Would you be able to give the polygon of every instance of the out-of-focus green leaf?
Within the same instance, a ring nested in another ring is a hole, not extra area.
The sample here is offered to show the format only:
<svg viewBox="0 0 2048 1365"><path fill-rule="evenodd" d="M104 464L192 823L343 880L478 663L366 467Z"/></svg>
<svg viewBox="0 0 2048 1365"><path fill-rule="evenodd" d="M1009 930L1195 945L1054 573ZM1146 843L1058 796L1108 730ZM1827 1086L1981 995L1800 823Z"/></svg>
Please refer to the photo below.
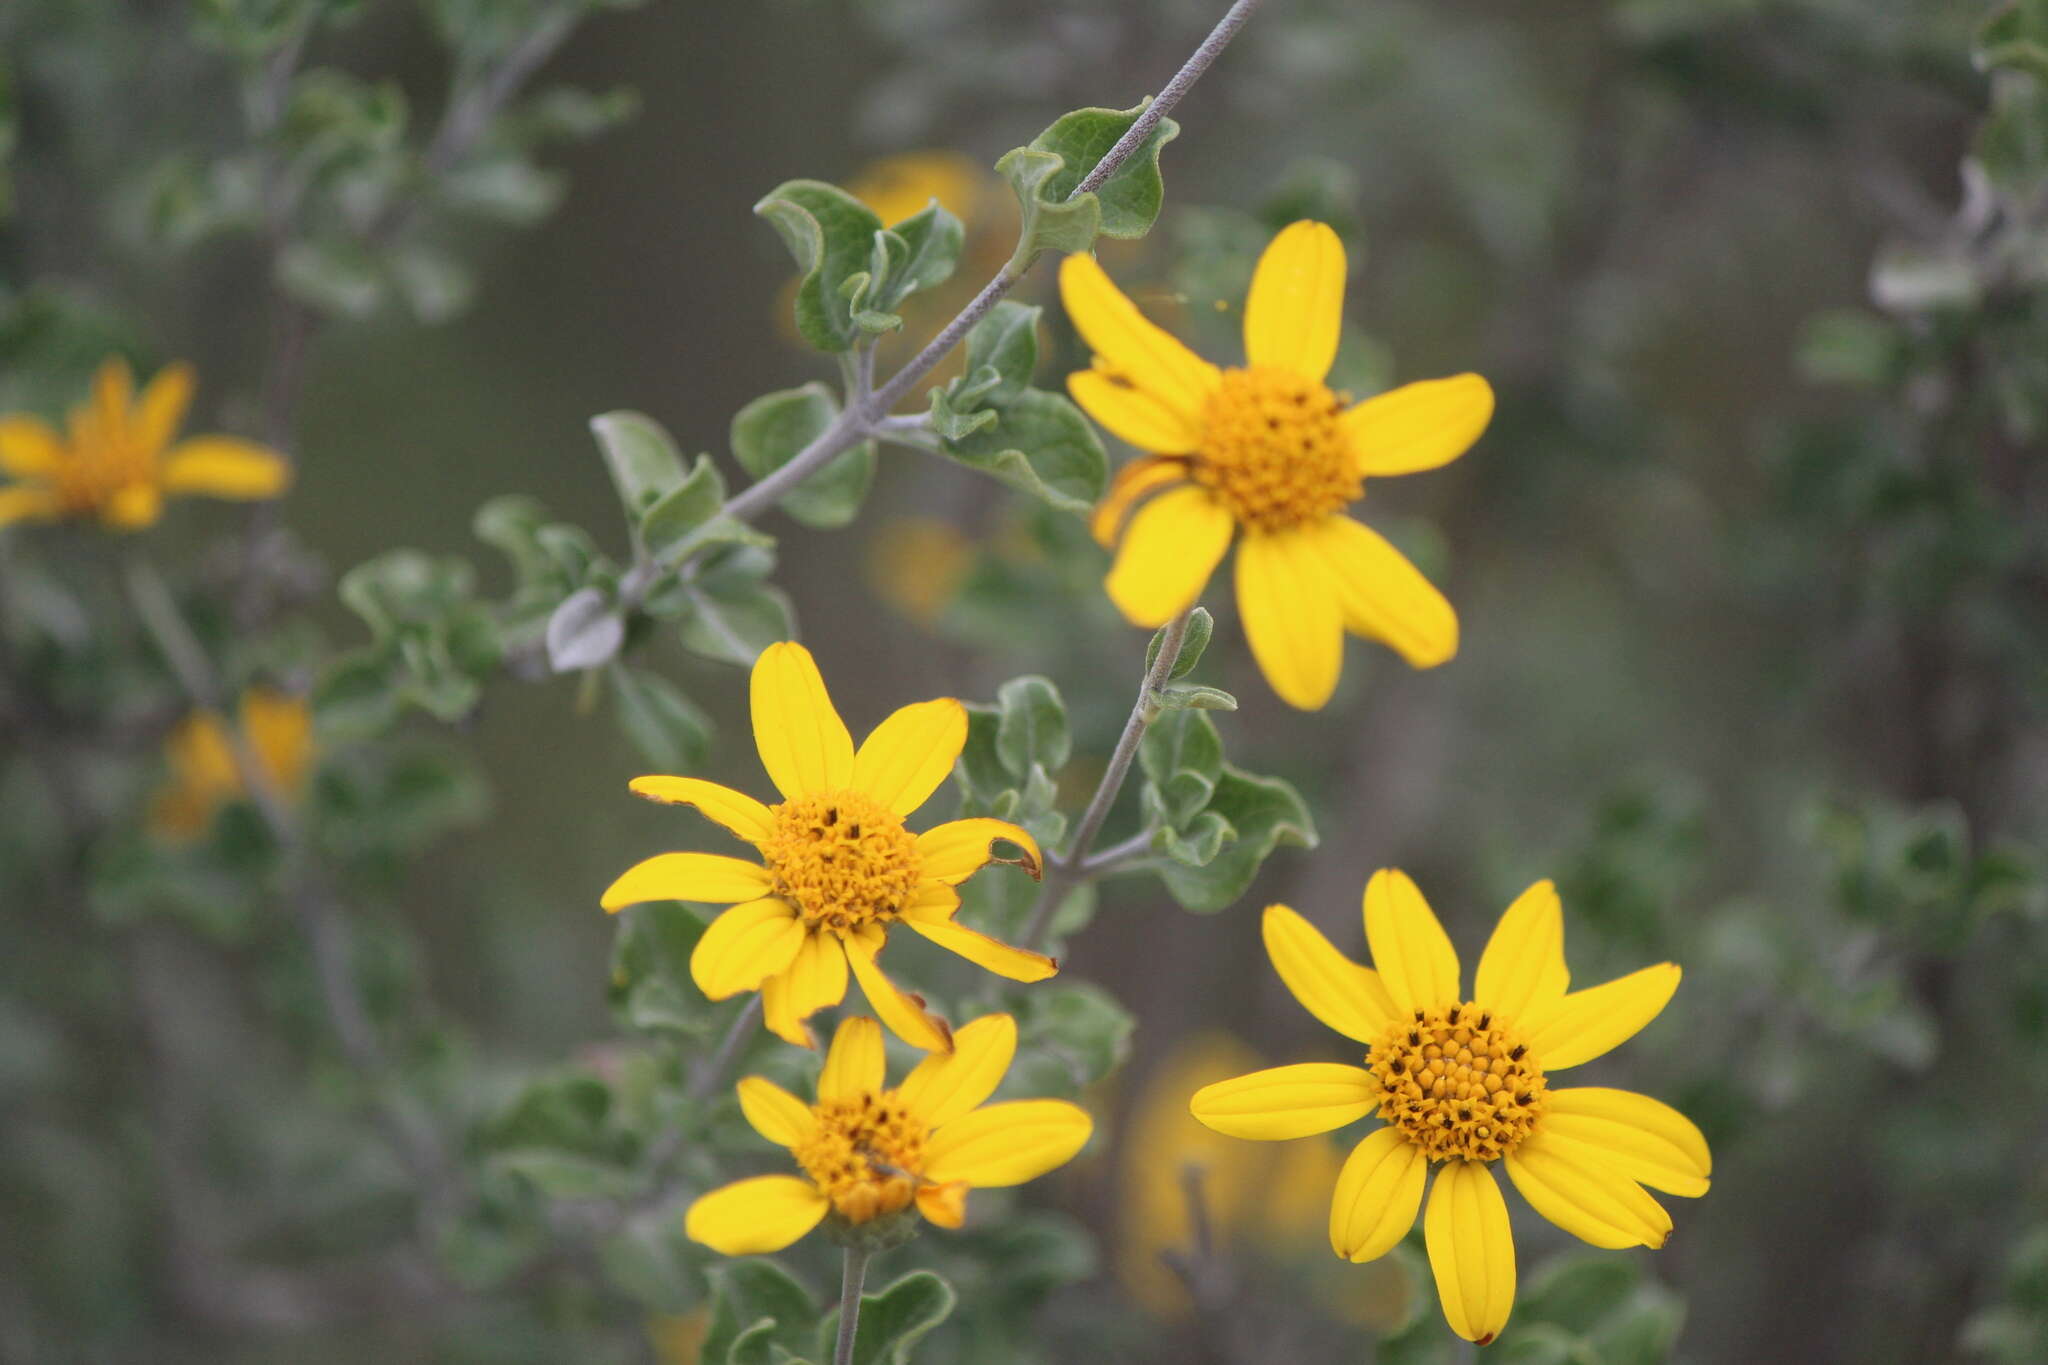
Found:
<svg viewBox="0 0 2048 1365"><path fill-rule="evenodd" d="M730 427L733 454L756 481L781 468L826 430L839 413L837 400L823 384L814 383L768 394L752 401L736 414ZM801 524L824 530L845 525L856 517L876 471L873 442L860 442L833 459L781 498L779 505Z"/></svg>

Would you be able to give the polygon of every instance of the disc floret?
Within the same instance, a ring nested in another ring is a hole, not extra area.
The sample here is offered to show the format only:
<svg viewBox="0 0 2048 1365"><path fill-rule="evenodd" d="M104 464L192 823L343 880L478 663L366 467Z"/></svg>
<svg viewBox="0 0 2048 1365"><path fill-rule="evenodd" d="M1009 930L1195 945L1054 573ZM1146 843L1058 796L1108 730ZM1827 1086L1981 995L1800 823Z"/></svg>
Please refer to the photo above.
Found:
<svg viewBox="0 0 2048 1365"><path fill-rule="evenodd" d="M1258 531L1276 531L1317 522L1359 498L1363 490L1351 445L1338 422L1347 401L1321 383L1280 367L1253 366L1225 370L1204 411L1202 443L1191 464L1192 478L1214 490L1239 524Z"/></svg>
<svg viewBox="0 0 2048 1365"><path fill-rule="evenodd" d="M807 923L845 935L873 922L893 920L919 883L921 863L916 841L899 816L859 791L841 790L801 796L772 807L772 829L761 847L765 864L774 879L776 893L792 903Z"/></svg>
<svg viewBox="0 0 2048 1365"><path fill-rule="evenodd" d="M814 1105L815 1130L793 1150L796 1159L844 1220L858 1224L901 1211L910 1204L922 1180L926 1127L892 1092Z"/></svg>
<svg viewBox="0 0 2048 1365"><path fill-rule="evenodd" d="M1465 1002L1454 1006L1414 1010L1410 1019L1391 1024L1367 1060L1381 1090L1378 1113L1434 1161L1453 1159L1490 1163L1512 1151L1533 1132L1544 1110L1546 1087L1543 1071L1515 1029L1478 1003Z"/></svg>

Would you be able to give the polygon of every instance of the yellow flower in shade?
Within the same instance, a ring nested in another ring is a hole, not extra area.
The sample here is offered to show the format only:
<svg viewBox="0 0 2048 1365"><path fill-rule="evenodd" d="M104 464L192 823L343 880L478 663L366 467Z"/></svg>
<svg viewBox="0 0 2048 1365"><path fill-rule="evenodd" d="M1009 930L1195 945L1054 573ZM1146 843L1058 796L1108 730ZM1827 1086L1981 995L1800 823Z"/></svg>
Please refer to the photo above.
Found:
<svg viewBox="0 0 2048 1365"><path fill-rule="evenodd" d="M1251 649L1275 692L1298 709L1325 705L1339 680L1345 631L1388 643L1415 667L1433 667L1456 654L1459 627L1451 605L1389 542L1345 513L1369 477L1411 473L1443 466L1467 450L1490 421L1494 399L1486 381L1474 374L1414 383L1353 405L1323 382L1337 352L1346 269L1344 247L1328 226L1303 220L1278 233L1258 263L1245 308L1246 367L1219 369L1146 320L1089 255L1069 256L1059 280L1067 313L1094 354L1093 368L1069 375L1070 394L1098 423L1147 454L1120 470L1092 523L1097 540L1118 550L1105 587L1133 624L1156 628L1195 603L1235 538L1235 590Z"/></svg>
<svg viewBox="0 0 2048 1365"><path fill-rule="evenodd" d="M970 1190L1019 1185L1066 1163L1086 1144L1093 1127L1087 1111L1066 1101L1035 1099L983 1105L1002 1080L1014 1055L1017 1029L1011 1016L991 1014L961 1027L952 1054L926 1056L895 1089L886 1088L883 1035L875 1020L857 1015L843 1020L832 1040L811 1106L762 1076L746 1077L736 1087L745 1118L763 1137L789 1149L804 1176L770 1175L743 1180L703 1195L686 1211L686 1235L726 1255L774 1253L799 1239L830 1214L854 1226L916 1207L930 1222L949 1228L961 1227Z"/></svg>
<svg viewBox="0 0 2048 1365"><path fill-rule="evenodd" d="M913 621L928 626L936 622L957 595L975 560L974 547L957 527L937 518L904 516L885 526L874 540L869 560L870 579L879 595Z"/></svg>
<svg viewBox="0 0 2048 1365"><path fill-rule="evenodd" d="M920 213L933 200L964 222L973 222L987 178L977 161L956 152L933 150L897 154L868 162L847 186L848 192L865 204L886 225L892 225Z"/></svg>
<svg viewBox="0 0 2048 1365"><path fill-rule="evenodd" d="M991 971L1019 981L1041 981L1057 972L1054 959L1003 944L953 921L961 900L955 887L992 860L992 842L1004 840L1023 849L1022 865L1037 878L1042 858L1032 835L1014 824L987 818L955 820L913 835L904 822L945 781L966 741L965 707L950 697L902 707L876 727L856 750L808 650L787 641L771 646L755 662L750 683L753 728L762 763L785 800L771 807L735 790L688 777L648 776L633 780L631 790L654 801L692 805L758 850L760 863L695 851L662 854L633 866L602 894L607 911L646 901L675 900L732 905L709 926L692 954L691 976L711 1000L759 989L767 1028L791 1043L814 1048L805 1018L844 999L849 965L870 1005L892 1031L917 1047L942 1052L951 1048L947 1023L888 980L875 961L891 924L899 924Z"/></svg>
<svg viewBox="0 0 2048 1365"><path fill-rule="evenodd" d="M1374 1113L1386 1122L1353 1149L1336 1181L1328 1229L1335 1254L1358 1263L1376 1259L1400 1242L1421 1210L1426 1174L1437 1171L1423 1218L1426 1248L1446 1317L1457 1334L1485 1345L1502 1330L1512 1309L1516 1275L1508 1214L1491 1166L1502 1161L1512 1182L1536 1212L1597 1247L1662 1246L1672 1227L1669 1215L1642 1187L1695 1198L1708 1189L1712 1159L1700 1131L1675 1109L1637 1093L1605 1088L1550 1088L1550 1075L1597 1058L1631 1037L1660 1013L1681 979L1677 965L1662 963L1590 989L1569 992L1560 903L1550 882L1538 882L1507 908L1482 954L1471 999L1461 993L1459 958L1413 881L1397 870L1375 874L1364 896L1365 931L1377 971L1356 965L1295 911L1275 904L1264 913L1264 942L1283 983L1318 1020L1369 1048L1365 1067L1317 1063L1269 1069L1208 1085L1194 1094L1190 1112L1216 1131L1242 1138L1285 1139L1327 1132Z"/></svg>
<svg viewBox="0 0 2048 1365"><path fill-rule="evenodd" d="M164 746L170 774L152 800L146 823L155 834L174 841L194 839L205 833L222 805L246 794L222 717L210 711L194 711L175 727ZM310 711L305 699L254 687L244 693L239 703L238 726L277 793L291 802L300 797L315 760Z"/></svg>
<svg viewBox="0 0 2048 1365"><path fill-rule="evenodd" d="M172 444L194 391L194 373L188 365L172 365L157 373L137 398L127 363L117 358L106 361L97 372L90 400L73 408L65 435L34 415L12 414L0 418L0 470L14 481L0 487L0 527L12 522L95 518L108 529L131 532L155 524L165 497L195 495L238 500L260 500L279 496L290 482L290 466L279 454L261 445L225 435L199 436Z"/></svg>

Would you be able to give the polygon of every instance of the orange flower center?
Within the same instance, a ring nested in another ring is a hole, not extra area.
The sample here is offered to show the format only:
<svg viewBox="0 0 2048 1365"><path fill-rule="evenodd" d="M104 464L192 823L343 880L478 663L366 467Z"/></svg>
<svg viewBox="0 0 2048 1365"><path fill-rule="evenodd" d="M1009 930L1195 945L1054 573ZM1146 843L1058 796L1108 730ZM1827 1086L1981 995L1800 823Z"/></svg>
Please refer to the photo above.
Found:
<svg viewBox="0 0 2048 1365"><path fill-rule="evenodd" d="M863 793L847 790L796 797L772 808L774 825L762 848L765 865L775 880L776 893L795 905L807 923L847 934L870 922L892 920L918 884L921 862L915 838L905 827L901 818Z"/></svg>
<svg viewBox="0 0 2048 1365"><path fill-rule="evenodd" d="M793 1149L794 1155L818 1189L829 1198L840 1215L852 1223L861 1223L901 1210L910 1203L921 1180L926 1129L889 1090L878 1096L866 1093L856 1101L823 1102L812 1109L817 1124L812 1134Z"/></svg>
<svg viewBox="0 0 2048 1365"><path fill-rule="evenodd" d="M1362 481L1338 419L1347 401L1323 385L1284 369L1252 367L1225 370L1204 412L1202 443L1192 462L1191 475L1218 495L1240 526L1263 531L1281 530L1320 520L1362 496Z"/></svg>
<svg viewBox="0 0 2048 1365"><path fill-rule="evenodd" d="M1468 1002L1446 1008L1415 1011L1411 1021L1392 1025L1367 1060L1382 1089L1379 1115L1422 1149L1428 1158L1491 1162L1511 1151L1532 1132L1543 1111L1546 1088L1544 1074L1519 1037L1480 1005Z"/></svg>
<svg viewBox="0 0 2048 1365"><path fill-rule="evenodd" d="M129 423L117 423L110 431L96 412L75 415L66 458L56 464L48 476L66 516L77 516L101 512L130 489L147 489L156 483L158 472L157 450L141 443Z"/></svg>

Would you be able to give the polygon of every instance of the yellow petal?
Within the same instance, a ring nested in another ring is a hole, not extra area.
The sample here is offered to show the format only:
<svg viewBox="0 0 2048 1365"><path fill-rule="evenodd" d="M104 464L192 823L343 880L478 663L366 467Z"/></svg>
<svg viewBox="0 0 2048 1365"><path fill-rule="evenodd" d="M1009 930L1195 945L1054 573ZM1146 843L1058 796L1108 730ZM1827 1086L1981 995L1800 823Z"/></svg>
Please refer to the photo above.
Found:
<svg viewBox="0 0 2048 1365"><path fill-rule="evenodd" d="M1138 509L1131 518L1104 586L1110 598L1133 624L1154 629L1194 604L1229 546L1235 525L1227 510L1205 489L1190 484L1161 493Z"/></svg>
<svg viewBox="0 0 2048 1365"><path fill-rule="evenodd" d="M162 505L162 490L157 483L133 482L115 489L100 505L100 513L103 523L112 529L124 531L140 530L155 524L160 517Z"/></svg>
<svg viewBox="0 0 2048 1365"><path fill-rule="evenodd" d="M1091 369L1072 372L1067 379L1070 396L1095 421L1132 446L1151 453L1173 455L1193 452L1201 445L1201 426L1191 416L1123 380L1121 372Z"/></svg>
<svg viewBox="0 0 2048 1365"><path fill-rule="evenodd" d="M1104 547L1113 547L1121 535L1128 516L1135 505L1151 493L1171 485L1187 481L1187 465L1183 460L1144 458L1130 462L1119 469L1102 501L1098 504L1090 518L1090 534Z"/></svg>
<svg viewBox="0 0 2048 1365"><path fill-rule="evenodd" d="M1092 1131L1092 1120L1084 1109L1064 1101L1039 1099L1007 1102L974 1110L935 1130L926 1143L925 1177L939 1183L962 1181L972 1187L988 1188L1022 1184L1067 1162L1085 1145Z"/></svg>
<svg viewBox="0 0 2048 1365"><path fill-rule="evenodd" d="M758 845L767 839L773 827L773 817L768 807L750 796L715 783L687 777L652 775L633 779L628 788L637 795L662 803L694 806L705 815L742 839Z"/></svg>
<svg viewBox="0 0 2048 1365"><path fill-rule="evenodd" d="M110 437L126 431L133 397L132 373L125 358L113 356L105 360L95 373L92 390L92 414L101 432Z"/></svg>
<svg viewBox="0 0 2048 1365"><path fill-rule="evenodd" d="M1386 643L1415 668L1433 668L1456 656L1460 633L1455 610L1445 597L1385 537L1347 516L1333 514L1303 533L1312 545L1314 557L1327 577L1346 629L1357 635Z"/></svg>
<svg viewBox="0 0 2048 1365"><path fill-rule="evenodd" d="M1190 1099L1190 1112L1207 1127L1232 1136L1262 1140L1281 1140L1327 1132L1363 1117L1378 1103L1379 1085L1370 1072L1354 1066L1330 1063L1306 1063L1266 1069L1204 1086Z"/></svg>
<svg viewBox="0 0 2048 1365"><path fill-rule="evenodd" d="M1013 1060L1017 1037L1014 1019L1006 1013L979 1017L955 1031L953 1053L930 1055L916 1065L898 1088L898 1097L907 1109L931 1129L958 1119L985 1102L998 1087Z"/></svg>
<svg viewBox="0 0 2048 1365"><path fill-rule="evenodd" d="M19 521L46 521L55 519L61 514L62 504L52 490L35 486L15 484L0 486L0 527Z"/></svg>
<svg viewBox="0 0 2048 1365"><path fill-rule="evenodd" d="M1489 939L1477 969L1474 988L1474 1000L1514 1023L1537 1017L1538 1010L1547 1010L1563 997L1570 979L1563 952L1563 924L1560 900L1553 883L1546 879L1533 884L1506 909Z"/></svg>
<svg viewBox="0 0 2048 1365"><path fill-rule="evenodd" d="M721 855L692 852L659 854L635 865L611 884L601 896L600 904L607 912L647 901L678 900L712 904L727 904L759 898L770 889L773 880L760 865Z"/></svg>
<svg viewBox="0 0 2048 1365"><path fill-rule="evenodd" d="M1264 913L1262 929L1266 950L1283 982L1301 1005L1327 1026L1359 1042L1372 1043L1399 1017L1377 972L1357 964L1337 950L1313 924L1285 905L1272 905Z"/></svg>
<svg viewBox="0 0 2048 1365"><path fill-rule="evenodd" d="M1291 224L1272 239L1257 264L1245 305L1244 343L1250 365L1286 369L1319 384L1325 378L1338 350L1347 268L1344 247L1334 231L1323 223L1305 220Z"/></svg>
<svg viewBox="0 0 2048 1365"><path fill-rule="evenodd" d="M1058 972L1058 961L1046 955L1011 946L947 919L930 919L906 916L903 922L921 936L991 972L1020 982L1035 982L1050 978Z"/></svg>
<svg viewBox="0 0 2048 1365"><path fill-rule="evenodd" d="M1193 423L1200 423L1207 400L1220 381L1216 368L1143 317L1135 305L1117 289L1092 255L1076 255L1066 257L1060 270L1060 291L1068 316L1091 350L1111 369Z"/></svg>
<svg viewBox="0 0 2048 1365"><path fill-rule="evenodd" d="M848 972L844 945L835 933L808 931L796 955L785 970L762 983L764 1023L773 1033L796 1046L814 1049L817 1041L803 1021L819 1009L839 1004L845 996Z"/></svg>
<svg viewBox="0 0 2048 1365"><path fill-rule="evenodd" d="M1655 1189L1686 1197L1698 1197L1707 1193L1712 1159L1705 1139L1696 1125L1671 1106L1635 1092L1599 1087L1552 1089L1546 1098L1540 1131L1600 1149L1603 1159L1621 1174Z"/></svg>
<svg viewBox="0 0 2048 1365"><path fill-rule="evenodd" d="M854 752L850 734L834 707L810 652L798 643L782 642L768 646L754 664L750 685L753 730L762 762L772 782L787 799L814 792L844 789L852 785Z"/></svg>
<svg viewBox="0 0 2048 1365"><path fill-rule="evenodd" d="M1672 1227L1668 1213L1637 1184L1603 1159L1600 1149L1553 1135L1546 1127L1541 1127L1505 1157L1509 1176L1530 1206L1549 1221L1595 1246L1612 1249L1634 1246L1662 1247Z"/></svg>
<svg viewBox="0 0 2048 1365"><path fill-rule="evenodd" d="M1333 579L1316 553L1317 530L1312 527L1280 532L1247 534L1238 549L1235 574L1237 598L1247 640L1265 678L1282 700L1301 710L1315 710L1327 703L1337 684L1342 666L1343 624Z"/></svg>
<svg viewBox="0 0 2048 1365"><path fill-rule="evenodd" d="M1372 877L1364 894L1364 921L1369 948L1383 983L1396 1007L1405 1011L1443 1007L1459 1002L1459 961L1446 933L1412 879L1398 869L1382 869Z"/></svg>
<svg viewBox="0 0 2048 1365"><path fill-rule="evenodd" d="M741 992L758 989L763 981L786 970L804 944L805 928L792 909L779 899L765 898L732 907L712 921L693 949L690 965L693 980L709 999L720 1000Z"/></svg>
<svg viewBox="0 0 2048 1365"><path fill-rule="evenodd" d="M917 848L921 861L920 874L923 879L956 886L993 859L996 840L1014 844L1023 852L1023 869L1036 880L1042 873L1042 855L1034 838L1017 824L988 818L973 818L943 823L917 836Z"/></svg>
<svg viewBox="0 0 2048 1365"><path fill-rule="evenodd" d="M257 500L277 497L291 484L291 465L274 451L255 443L224 436L207 436L184 441L165 454L160 485L167 494L196 494L232 500Z"/></svg>
<svg viewBox="0 0 2048 1365"><path fill-rule="evenodd" d="M818 1081L818 1094L821 1104L856 1103L864 1096L881 1094L886 1080L886 1056L881 1028L875 1019L863 1015L844 1018L835 1033Z"/></svg>
<svg viewBox="0 0 2048 1365"><path fill-rule="evenodd" d="M195 376L191 365L175 363L160 369L145 387L136 405L133 422L133 437L138 449L153 455L164 450L170 443L183 421L195 387Z"/></svg>
<svg viewBox="0 0 2048 1365"><path fill-rule="evenodd" d="M966 1198L970 1187L961 1180L942 1185L927 1183L920 1186L915 1196L916 1203L923 1216L937 1226L957 1230L964 1222Z"/></svg>
<svg viewBox="0 0 2048 1365"><path fill-rule="evenodd" d="M922 805L947 777L965 744L968 723L965 708L955 699L945 698L904 706L882 721L862 743L854 758L853 785L899 816L906 816Z"/></svg>
<svg viewBox="0 0 2048 1365"><path fill-rule="evenodd" d="M0 471L19 479L40 479L52 473L62 463L64 456L62 442L56 431L40 418L24 414L0 416Z"/></svg>
<svg viewBox="0 0 2048 1365"><path fill-rule="evenodd" d="M817 1123L809 1105L765 1077L751 1076L739 1081L736 1088L742 1111L749 1124L765 1139L785 1147L793 1147L810 1135Z"/></svg>
<svg viewBox="0 0 2048 1365"><path fill-rule="evenodd" d="M1458 1335L1482 1345L1492 1342L1505 1325L1512 1310L1516 1278L1511 1226L1496 1180L1484 1164L1450 1160L1439 1169L1425 1216L1425 1242L1446 1320Z"/></svg>
<svg viewBox="0 0 2048 1365"><path fill-rule="evenodd" d="M1449 463L1469 449L1489 423L1494 407L1494 395L1484 378L1470 373L1439 380L1415 382L1366 400L1349 409L1339 421L1352 444L1359 474L1370 476L1391 476L1433 469Z"/></svg>
<svg viewBox="0 0 2048 1365"><path fill-rule="evenodd" d="M1339 1173L1330 1210L1329 1235L1336 1256L1360 1263L1377 1259L1398 1244L1413 1225L1421 1206L1428 1161L1422 1151L1394 1128L1380 1128L1356 1145Z"/></svg>
<svg viewBox="0 0 2048 1365"><path fill-rule="evenodd" d="M1675 964L1665 963L1641 969L1615 981L1565 995L1524 1025L1524 1036L1532 1054L1547 1072L1592 1061L1635 1035L1662 1011L1679 985L1682 970Z"/></svg>
<svg viewBox="0 0 2048 1365"><path fill-rule="evenodd" d="M688 1237L725 1255L735 1256L773 1253L793 1244L822 1220L831 1204L810 1181L787 1175L772 1175L743 1180L708 1193L694 1202L686 1213L685 1230Z"/></svg>
<svg viewBox="0 0 2048 1365"><path fill-rule="evenodd" d="M952 1048L950 1028L944 1019L928 1011L921 996L901 990L885 975L874 959L885 941L885 931L871 923L858 935L846 941L847 960L870 1006L891 1031L912 1045L929 1052L949 1053Z"/></svg>

